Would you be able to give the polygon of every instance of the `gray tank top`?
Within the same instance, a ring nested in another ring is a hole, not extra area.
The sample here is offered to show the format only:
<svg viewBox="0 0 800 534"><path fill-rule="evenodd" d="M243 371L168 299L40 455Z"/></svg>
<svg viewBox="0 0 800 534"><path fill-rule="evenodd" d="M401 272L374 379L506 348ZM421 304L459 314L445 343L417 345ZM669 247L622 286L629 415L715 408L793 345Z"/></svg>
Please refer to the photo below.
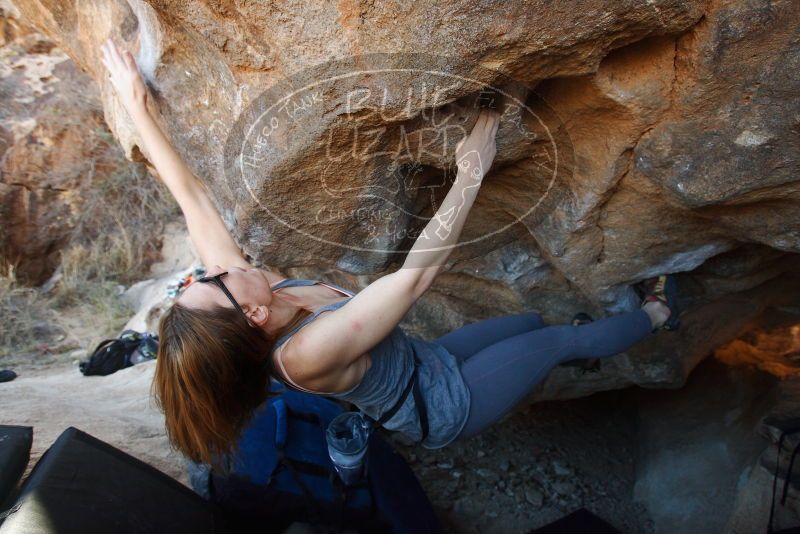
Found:
<svg viewBox="0 0 800 534"><path fill-rule="evenodd" d="M427 407L429 433L422 446L429 449L444 447L456 438L465 424L469 413L470 394L461 374L456 358L441 345L407 335L397 326L391 333L369 351L371 364L359 384L348 391L327 395L353 404L375 420L394 406L399 399L414 370L414 354L419 360L418 377L421 393ZM413 394L409 395L394 416L383 425L387 429L400 432L418 442L422 435L420 421ZM337 309L347 303L354 294L333 284L325 283L351 296L347 299L324 306L316 310L296 327L276 341L273 351L323 312ZM318 283L312 280L286 279L272 286L273 290L289 287L314 285Z"/></svg>

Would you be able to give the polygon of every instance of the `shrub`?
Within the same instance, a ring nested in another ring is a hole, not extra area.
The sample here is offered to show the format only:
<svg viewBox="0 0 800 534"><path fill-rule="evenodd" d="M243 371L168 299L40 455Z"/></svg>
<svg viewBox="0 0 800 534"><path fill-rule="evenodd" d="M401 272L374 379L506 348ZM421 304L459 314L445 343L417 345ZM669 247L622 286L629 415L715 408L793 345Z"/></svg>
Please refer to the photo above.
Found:
<svg viewBox="0 0 800 534"><path fill-rule="evenodd" d="M125 286L147 277L147 268L159 258L160 238L166 223L181 215L177 203L161 181L149 175L144 165L126 161L119 146L107 130L99 128L94 133L96 140L89 172L85 173L84 187L81 191L80 210L67 245L62 249L60 263L49 290L21 286L17 281L12 268L0 261L5 270L0 279L0 318L4 323L0 335L0 358L46 351L49 345L57 342L57 348L66 349L81 347L90 350L102 339L115 336L134 312L120 297Z"/></svg>
<svg viewBox="0 0 800 534"><path fill-rule="evenodd" d="M50 301L39 289L21 286L16 280L13 268L3 264L3 271L0 275L0 315L3 324L0 330L0 359L11 362L33 351L42 344L55 342L65 334L59 325L57 315Z"/></svg>

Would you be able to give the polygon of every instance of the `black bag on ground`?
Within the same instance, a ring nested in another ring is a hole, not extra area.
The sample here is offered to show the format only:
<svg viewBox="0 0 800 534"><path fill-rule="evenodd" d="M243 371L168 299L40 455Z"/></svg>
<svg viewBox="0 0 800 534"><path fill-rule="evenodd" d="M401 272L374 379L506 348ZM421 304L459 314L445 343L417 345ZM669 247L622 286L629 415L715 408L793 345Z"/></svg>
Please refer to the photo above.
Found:
<svg viewBox="0 0 800 534"><path fill-rule="evenodd" d="M125 330L118 338L105 340L99 344L92 354L87 360L80 362L79 366L81 373L87 376L94 375L108 375L146 359L154 359L157 351L158 343L158 336L147 333L140 333L133 330Z"/></svg>
<svg viewBox="0 0 800 534"><path fill-rule="evenodd" d="M2 534L39 533L43 534L70 533L92 534L123 533L188 533L195 534L228 532L218 510L182 484L149 465L71 426L59 437L38 462L22 487L12 512L0 528Z"/></svg>
<svg viewBox="0 0 800 534"><path fill-rule="evenodd" d="M30 452L32 444L33 428L25 426L0 425L0 512L11 506L9 502L26 468L30 458Z"/></svg>

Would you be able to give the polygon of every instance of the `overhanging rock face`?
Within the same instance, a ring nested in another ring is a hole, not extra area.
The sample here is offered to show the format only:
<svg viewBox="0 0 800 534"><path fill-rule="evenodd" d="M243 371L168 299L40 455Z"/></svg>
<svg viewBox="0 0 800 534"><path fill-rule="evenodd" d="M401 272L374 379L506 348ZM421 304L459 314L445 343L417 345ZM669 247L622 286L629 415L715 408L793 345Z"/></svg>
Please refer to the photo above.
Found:
<svg viewBox="0 0 800 534"><path fill-rule="evenodd" d="M134 53L173 141L194 172L209 186L227 223L253 261L310 276L328 275L351 287L362 287L377 275L395 268L454 177L454 145L478 117L473 101L482 84L492 84L504 93L497 156L467 223L453 263L410 316L405 326L427 337L482 317L536 309L550 322L564 322L579 309L601 315L633 309L637 306L630 284L664 272L680 272L688 307L683 332L657 335L654 342L616 358L597 376L579 386L573 371L561 370L547 383L545 396L572 396L633 383L675 386L710 349L733 337L747 320L797 295L796 266L800 243L800 78L800 4L793 0L759 3L740 1L563 2L527 1L500 2L488 7L473 1L440 3L278 2L240 6L192 0L178 4L157 0L87 4L66 0L18 2L21 13L50 37L100 84L107 121L133 160L148 157L104 75L99 46L108 36Z"/></svg>

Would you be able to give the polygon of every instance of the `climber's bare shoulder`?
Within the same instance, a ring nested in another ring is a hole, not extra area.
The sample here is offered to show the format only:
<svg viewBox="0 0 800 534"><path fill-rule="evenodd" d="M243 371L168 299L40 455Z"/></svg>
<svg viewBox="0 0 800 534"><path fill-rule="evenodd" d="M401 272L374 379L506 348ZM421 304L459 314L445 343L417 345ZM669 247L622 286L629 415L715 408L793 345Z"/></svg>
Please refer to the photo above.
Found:
<svg viewBox="0 0 800 534"><path fill-rule="evenodd" d="M368 353L394 330L416 300L424 291L420 269L402 269L376 279L337 309L323 312L291 337L286 348L290 353L289 358L296 364L299 377L310 382L325 377L341 377L344 382L351 373L356 376L365 370L364 355Z"/></svg>
<svg viewBox="0 0 800 534"><path fill-rule="evenodd" d="M371 366L371 358L368 352L353 361L345 364L335 364L331 362L326 365L321 365L317 358L308 358L306 354L302 354L302 349L298 352L296 344L292 343L294 336L276 350L273 357L281 360L283 369L293 382L302 387L313 391L326 392L342 392L351 389L361 381L365 373Z"/></svg>

